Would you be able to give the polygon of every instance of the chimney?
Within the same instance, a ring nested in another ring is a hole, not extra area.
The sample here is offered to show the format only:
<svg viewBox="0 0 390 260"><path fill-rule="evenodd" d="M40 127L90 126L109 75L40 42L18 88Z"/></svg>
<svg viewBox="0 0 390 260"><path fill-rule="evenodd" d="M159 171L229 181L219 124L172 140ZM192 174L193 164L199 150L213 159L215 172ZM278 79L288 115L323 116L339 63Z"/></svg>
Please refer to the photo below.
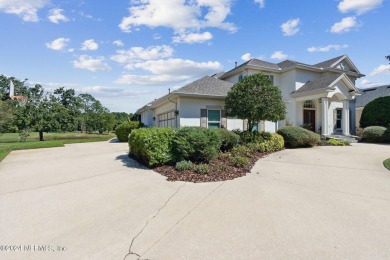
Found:
<svg viewBox="0 0 390 260"><path fill-rule="evenodd" d="M235 69L237 66L237 60L235 63Z"/></svg>
<svg viewBox="0 0 390 260"><path fill-rule="evenodd" d="M14 97L14 84L12 80L10 80L9 87L9 97L12 98Z"/></svg>
<svg viewBox="0 0 390 260"><path fill-rule="evenodd" d="M168 90L170 95L171 90L170 92L170 88Z"/></svg>

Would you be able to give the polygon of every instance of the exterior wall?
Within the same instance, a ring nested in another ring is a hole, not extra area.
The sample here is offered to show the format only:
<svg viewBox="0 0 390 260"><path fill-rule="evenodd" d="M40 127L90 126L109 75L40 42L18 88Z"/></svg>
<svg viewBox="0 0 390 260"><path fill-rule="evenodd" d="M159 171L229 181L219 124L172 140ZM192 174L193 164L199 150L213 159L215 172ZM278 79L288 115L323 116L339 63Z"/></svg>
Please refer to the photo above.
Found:
<svg viewBox="0 0 390 260"><path fill-rule="evenodd" d="M227 129L229 130L233 130L238 129L242 131L243 129L243 120L239 119L228 118L227 121Z"/></svg>
<svg viewBox="0 0 390 260"><path fill-rule="evenodd" d="M356 107L355 123L355 127L358 128L360 127L360 121L363 109L365 108L363 107Z"/></svg>
<svg viewBox="0 0 390 260"><path fill-rule="evenodd" d="M179 127L188 126L195 126L200 127L200 117L201 117L200 113L201 109L224 109L224 100L218 99L211 99L189 98L185 98L181 97L179 102L180 106L178 107L180 119Z"/></svg>
<svg viewBox="0 0 390 260"><path fill-rule="evenodd" d="M154 115L154 111L150 110L146 111L145 111L141 113L141 121L146 127L150 127L154 126L154 122L153 119Z"/></svg>

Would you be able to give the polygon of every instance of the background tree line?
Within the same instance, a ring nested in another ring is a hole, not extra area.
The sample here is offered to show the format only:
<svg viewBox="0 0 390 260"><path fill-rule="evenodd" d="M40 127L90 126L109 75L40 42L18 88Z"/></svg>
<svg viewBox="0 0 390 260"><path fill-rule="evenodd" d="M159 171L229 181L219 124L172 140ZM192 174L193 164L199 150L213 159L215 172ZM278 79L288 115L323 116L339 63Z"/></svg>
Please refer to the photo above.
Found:
<svg viewBox="0 0 390 260"><path fill-rule="evenodd" d="M122 112L111 112L101 104L101 102L89 94L81 94L77 95L74 89L66 89L63 87L56 89L52 92L45 91L41 85L37 84L32 87L28 87L24 86L24 82L14 78L0 75L0 133L11 132L19 132L22 138L27 137L31 131L38 131L42 141L44 132L68 132L79 131L89 133L97 132L101 133L114 130L116 126L126 121L136 120L135 115ZM15 95L27 97L26 104L21 104L16 100L12 100L9 96L9 87L11 79L15 87Z"/></svg>

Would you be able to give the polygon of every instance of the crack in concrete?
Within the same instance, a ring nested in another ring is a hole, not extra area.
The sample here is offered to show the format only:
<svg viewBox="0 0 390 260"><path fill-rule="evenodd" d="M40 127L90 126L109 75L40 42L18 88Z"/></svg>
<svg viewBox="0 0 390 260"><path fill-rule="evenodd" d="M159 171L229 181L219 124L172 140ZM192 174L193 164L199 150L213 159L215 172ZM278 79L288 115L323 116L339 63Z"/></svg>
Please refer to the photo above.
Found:
<svg viewBox="0 0 390 260"><path fill-rule="evenodd" d="M138 254L132 251L132 247L135 241L143 232L151 221L158 216L161 211L162 210L166 207L169 202L186 184L185 182L183 185L179 186L177 190L167 199L163 206L158 209L158 210L152 217L148 219L143 227L138 233L137 235L132 238L131 243L129 247L129 252L125 255L123 260L125 260L128 256L133 255L137 256L138 258L138 260L148 260L146 259L141 259L141 255Z"/></svg>
<svg viewBox="0 0 390 260"><path fill-rule="evenodd" d="M197 208L208 198L217 191L220 187L226 183L226 181L224 181L214 189L208 194L198 203L191 209L180 219L169 229L144 252L143 254L145 254L150 250L163 238L169 233L180 223L188 216ZM139 260L141 260L140 258Z"/></svg>

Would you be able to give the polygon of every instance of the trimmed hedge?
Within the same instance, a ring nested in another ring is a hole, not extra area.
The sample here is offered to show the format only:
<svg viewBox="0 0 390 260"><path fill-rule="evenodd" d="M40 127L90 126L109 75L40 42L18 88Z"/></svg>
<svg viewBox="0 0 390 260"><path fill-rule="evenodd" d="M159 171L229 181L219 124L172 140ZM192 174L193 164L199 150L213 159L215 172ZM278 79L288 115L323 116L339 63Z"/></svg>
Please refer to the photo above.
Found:
<svg viewBox="0 0 390 260"><path fill-rule="evenodd" d="M171 148L172 146L172 142L177 132L177 130L173 128L139 128L141 129L136 129L131 132L129 139L130 154L136 158L144 162L149 166L154 166L158 165L167 164L173 162L174 160Z"/></svg>
<svg viewBox="0 0 390 260"><path fill-rule="evenodd" d="M364 128L366 127L373 126L378 126L389 127L390 125L390 96L385 96L387 97L380 97L368 103L363 109L360 121L360 126Z"/></svg>
<svg viewBox="0 0 390 260"><path fill-rule="evenodd" d="M366 127L363 131L363 141L368 142L376 143L383 142L390 142L390 127L388 128L387 128L380 126L369 126L371 127Z"/></svg>
<svg viewBox="0 0 390 260"><path fill-rule="evenodd" d="M175 156L175 160L178 161L189 160L195 162L207 162L211 160L217 156L221 146L221 136L215 131L211 129L194 127L185 127L178 130L172 142L172 152Z"/></svg>
<svg viewBox="0 0 390 260"><path fill-rule="evenodd" d="M256 143L262 142L266 140L270 140L271 136L271 133L267 132L260 132L256 131L252 132L248 131L242 131L244 132L239 132L240 138L240 142L241 144Z"/></svg>
<svg viewBox="0 0 390 260"><path fill-rule="evenodd" d="M224 152L232 149L239 144L240 136L237 134L226 129L220 128L216 128L218 129L213 129L213 131L216 131L219 135L221 139L221 143L220 150Z"/></svg>
<svg viewBox="0 0 390 260"><path fill-rule="evenodd" d="M282 128L281 128L276 132L283 137L285 144L285 146L290 148L305 147L311 147L317 145L320 141L320 135L308 130L301 127L293 126L286 126Z"/></svg>
<svg viewBox="0 0 390 260"><path fill-rule="evenodd" d="M132 130L137 129L140 127L140 123L137 121L131 121L129 122L125 122L116 127L115 132L116 135L119 142L128 142L128 140L129 136L132 131Z"/></svg>
<svg viewBox="0 0 390 260"><path fill-rule="evenodd" d="M259 142L255 143L255 147L258 152L272 152L279 151L283 149L285 144L284 141L283 137L281 135L277 134L270 133L270 139L268 140L264 140L263 142Z"/></svg>

